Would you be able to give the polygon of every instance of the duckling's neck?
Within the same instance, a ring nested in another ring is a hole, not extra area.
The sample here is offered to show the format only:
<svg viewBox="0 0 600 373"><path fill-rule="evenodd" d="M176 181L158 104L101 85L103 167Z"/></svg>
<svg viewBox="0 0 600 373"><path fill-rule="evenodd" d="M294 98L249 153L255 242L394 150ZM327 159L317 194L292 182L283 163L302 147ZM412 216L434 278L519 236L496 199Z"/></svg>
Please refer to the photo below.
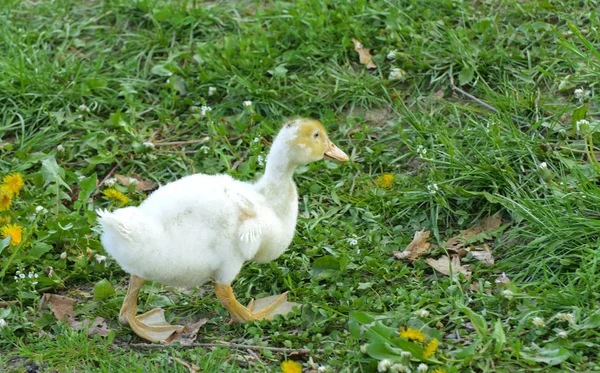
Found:
<svg viewBox="0 0 600 373"><path fill-rule="evenodd" d="M287 191L289 184L293 182L293 173L297 166L290 163L289 160L284 157L279 157L273 156L271 152L267 158L267 163L264 175L258 180L257 185L259 192L270 197L279 195L283 191Z"/></svg>

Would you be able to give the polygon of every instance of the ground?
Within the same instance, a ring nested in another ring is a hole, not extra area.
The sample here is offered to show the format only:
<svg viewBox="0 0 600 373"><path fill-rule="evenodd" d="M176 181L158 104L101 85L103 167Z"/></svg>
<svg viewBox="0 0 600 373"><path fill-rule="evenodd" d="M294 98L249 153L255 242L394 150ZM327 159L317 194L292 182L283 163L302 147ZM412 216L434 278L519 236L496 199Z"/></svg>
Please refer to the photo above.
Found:
<svg viewBox="0 0 600 373"><path fill-rule="evenodd" d="M593 141L598 141L599 11L595 1L398 1L216 1L0 1L0 177L23 174L24 185L19 194L0 195L0 223L6 232L23 227L21 241L0 240L0 371L190 371L183 363L195 364L204 372L279 371L283 361L298 361L305 371L366 372L403 369L454 372L600 371L599 259L600 169ZM288 290L292 300L302 304L295 314L269 322L228 325L227 313L211 292L212 284L192 289L173 289L157 283L144 287L140 300L142 309L163 306L170 320L185 323L207 318L194 345L149 346L118 322L118 311L126 290L127 276L100 246L94 209L139 204L155 186L195 172L227 173L246 181L262 173L264 158L282 120L303 115L321 120L335 143L352 157L348 164L321 162L297 170L300 215L295 240L282 258L267 264L247 264L233 285L242 302ZM91 335L56 319L46 304L39 308L43 292L76 298L75 319L104 317L109 335ZM397 257L421 229L430 232L428 251L414 261ZM429 263L448 254L471 268L451 277L433 269ZM360 62L353 38L371 51L371 68ZM495 261L491 266L477 260L476 255L489 249ZM430 356L423 347L435 338L440 345ZM457 236L462 247L455 251L448 241ZM116 175L115 192L104 193ZM128 185L131 176L143 182Z"/></svg>

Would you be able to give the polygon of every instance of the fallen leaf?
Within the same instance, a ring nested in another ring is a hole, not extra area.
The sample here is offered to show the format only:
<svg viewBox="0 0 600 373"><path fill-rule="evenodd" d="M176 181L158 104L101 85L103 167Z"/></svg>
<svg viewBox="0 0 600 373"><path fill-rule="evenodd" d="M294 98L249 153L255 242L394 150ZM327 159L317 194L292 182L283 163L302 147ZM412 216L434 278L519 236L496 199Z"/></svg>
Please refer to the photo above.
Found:
<svg viewBox="0 0 600 373"><path fill-rule="evenodd" d="M488 245L484 243L482 247L477 247L470 249L470 251L473 257L474 258L479 261L483 262L484 264L489 266L493 266L495 262L491 251Z"/></svg>
<svg viewBox="0 0 600 373"><path fill-rule="evenodd" d="M156 189L158 187L158 183L148 180L143 180L140 176L136 174L132 174L131 177L118 174L116 174L115 177L118 183L124 186L128 186L134 183L136 190L144 192Z"/></svg>
<svg viewBox="0 0 600 373"><path fill-rule="evenodd" d="M416 232L411 242L403 252L398 251L394 251L393 254L396 258L401 260L407 258L412 261L416 260L421 256L430 248L431 244L427 240L430 236L430 231L425 231L424 229Z"/></svg>
<svg viewBox="0 0 600 373"><path fill-rule="evenodd" d="M86 319L82 322L77 321L73 320L70 324L71 327L76 330L80 330L85 329L87 332L87 336L92 336L97 334L104 337L108 336L110 331L105 321L102 317L96 317L93 321L90 319Z"/></svg>
<svg viewBox="0 0 600 373"><path fill-rule="evenodd" d="M502 225L502 221L500 217L500 213L496 213L496 214L486 217L482 222L483 230L488 231L492 231Z"/></svg>
<svg viewBox="0 0 600 373"><path fill-rule="evenodd" d="M468 266L462 266L460 262L460 257L457 255L453 255L451 261L449 257L445 255L437 259L428 258L424 260L437 271L445 275L450 276L451 271L456 277L456 274L461 273L468 279L471 275L471 273L468 269Z"/></svg>
<svg viewBox="0 0 600 373"><path fill-rule="evenodd" d="M57 320L62 321L67 321L70 326L73 321L73 306L77 301L77 300L55 294L44 293L40 302L39 308L42 309L45 305L49 305L48 306L55 316Z"/></svg>
<svg viewBox="0 0 600 373"><path fill-rule="evenodd" d="M165 340L164 344L170 344L174 342L178 342L182 346L191 346L195 341L197 337L198 332L201 327L208 322L208 319L202 319L198 321L198 322L186 325L181 332L177 332L173 333L170 337Z"/></svg>
<svg viewBox="0 0 600 373"><path fill-rule="evenodd" d="M200 367L192 363L188 363L176 357L172 357L170 358L181 364L188 369L190 373L194 373L200 371Z"/></svg>
<svg viewBox="0 0 600 373"><path fill-rule="evenodd" d="M361 42L355 39L352 39L353 42L355 47L355 51L359 54L359 57L360 63L366 65L367 69L375 69L377 66L373 63L372 58L372 56L370 52L370 49L366 48L364 48Z"/></svg>
<svg viewBox="0 0 600 373"><path fill-rule="evenodd" d="M478 282L472 282L469 286L471 290L471 291L475 292L479 292L480 290L480 286Z"/></svg>
<svg viewBox="0 0 600 373"><path fill-rule="evenodd" d="M437 99L442 99L444 96L444 91L442 90L438 90L438 91L434 93L433 97Z"/></svg>

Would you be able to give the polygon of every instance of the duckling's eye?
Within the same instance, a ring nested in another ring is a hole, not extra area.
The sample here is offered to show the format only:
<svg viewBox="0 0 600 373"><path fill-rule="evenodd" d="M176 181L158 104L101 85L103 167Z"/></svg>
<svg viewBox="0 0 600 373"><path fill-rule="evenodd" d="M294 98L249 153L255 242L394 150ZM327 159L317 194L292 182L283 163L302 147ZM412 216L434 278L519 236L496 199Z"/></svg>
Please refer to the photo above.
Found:
<svg viewBox="0 0 600 373"><path fill-rule="evenodd" d="M319 132L315 132L313 135L314 138L318 138L319 136Z"/></svg>

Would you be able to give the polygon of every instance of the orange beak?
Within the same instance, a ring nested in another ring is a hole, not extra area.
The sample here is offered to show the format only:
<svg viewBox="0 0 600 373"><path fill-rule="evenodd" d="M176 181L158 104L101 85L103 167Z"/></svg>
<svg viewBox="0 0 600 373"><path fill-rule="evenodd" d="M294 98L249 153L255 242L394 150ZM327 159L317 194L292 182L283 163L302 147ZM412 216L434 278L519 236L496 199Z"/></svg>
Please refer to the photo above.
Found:
<svg viewBox="0 0 600 373"><path fill-rule="evenodd" d="M349 160L349 158L347 154L338 148L335 144L330 141L329 142L329 146L327 150L325 151L324 155L324 159L332 160L341 162L345 162Z"/></svg>

